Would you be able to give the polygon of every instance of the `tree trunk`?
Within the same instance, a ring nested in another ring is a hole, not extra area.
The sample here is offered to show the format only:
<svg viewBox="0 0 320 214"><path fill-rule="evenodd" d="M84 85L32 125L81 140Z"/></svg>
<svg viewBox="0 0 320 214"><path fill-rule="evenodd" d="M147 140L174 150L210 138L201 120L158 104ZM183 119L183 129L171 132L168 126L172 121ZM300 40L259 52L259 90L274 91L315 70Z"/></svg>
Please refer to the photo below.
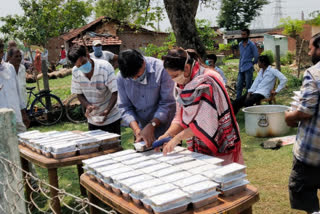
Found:
<svg viewBox="0 0 320 214"><path fill-rule="evenodd" d="M198 35L195 22L195 18L197 10L199 4L199 0L164 0L165 7L174 33L176 37L177 45L185 49L189 48L194 49L203 57L204 57L206 53L205 48Z"/></svg>
<svg viewBox="0 0 320 214"><path fill-rule="evenodd" d="M295 36L296 44L296 62L300 61L299 60L299 56L297 55L299 55L302 41L301 37L298 35Z"/></svg>

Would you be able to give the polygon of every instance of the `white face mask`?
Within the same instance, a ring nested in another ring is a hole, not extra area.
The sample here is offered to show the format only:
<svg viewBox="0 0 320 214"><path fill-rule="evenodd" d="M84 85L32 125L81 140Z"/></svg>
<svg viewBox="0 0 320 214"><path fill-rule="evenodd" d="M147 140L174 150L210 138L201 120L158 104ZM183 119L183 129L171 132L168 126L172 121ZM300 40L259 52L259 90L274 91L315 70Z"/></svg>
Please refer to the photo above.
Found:
<svg viewBox="0 0 320 214"><path fill-rule="evenodd" d="M172 79L172 80L178 84L183 85L187 84L190 80L190 76L192 75L189 75L189 77L185 77L183 72L182 74L181 74L178 76Z"/></svg>

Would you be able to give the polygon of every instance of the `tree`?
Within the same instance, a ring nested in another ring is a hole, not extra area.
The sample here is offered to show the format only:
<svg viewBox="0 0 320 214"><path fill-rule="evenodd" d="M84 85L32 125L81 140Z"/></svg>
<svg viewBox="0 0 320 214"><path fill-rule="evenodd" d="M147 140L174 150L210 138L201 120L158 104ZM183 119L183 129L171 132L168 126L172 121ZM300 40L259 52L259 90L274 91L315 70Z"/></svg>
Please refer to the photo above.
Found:
<svg viewBox="0 0 320 214"><path fill-rule="evenodd" d="M195 22L195 18L197 10L199 4L199 0L164 0L165 8L167 12L172 28L176 38L177 45L186 49L189 48L195 49L201 56L205 56L205 48L199 37L196 26Z"/></svg>
<svg viewBox="0 0 320 214"><path fill-rule="evenodd" d="M305 23L305 21L296 19L292 19L289 17L288 17L280 20L280 27L282 27L284 28L283 33L284 34L296 40L296 60L298 61L301 45L302 40L300 35L304 29L303 26Z"/></svg>
<svg viewBox="0 0 320 214"><path fill-rule="evenodd" d="M310 14L311 19L312 17L311 24L315 25L320 26L320 10L316 11L315 11L311 13Z"/></svg>
<svg viewBox="0 0 320 214"><path fill-rule="evenodd" d="M163 16L163 8L157 6L151 7L151 0L98 0L94 8L95 13L96 17L105 16L118 20L121 22L128 22L132 23L136 26L141 26L143 25L151 27L156 30L156 28L153 23L161 21L164 17Z"/></svg>
<svg viewBox="0 0 320 214"><path fill-rule="evenodd" d="M25 13L19 17L19 15L0 17L0 21L4 21L4 25L0 27L0 31L5 35L24 41L28 44L40 45L45 46L49 38L60 35L74 28L77 28L85 24L92 11L91 0L86 1L70 0L20 0L19 3Z"/></svg>
<svg viewBox="0 0 320 214"><path fill-rule="evenodd" d="M227 30L237 30L242 29L248 27L251 22L258 16L261 14L262 7L265 5L269 4L269 0L222 0L220 12L218 18L218 23L219 27L223 27Z"/></svg>

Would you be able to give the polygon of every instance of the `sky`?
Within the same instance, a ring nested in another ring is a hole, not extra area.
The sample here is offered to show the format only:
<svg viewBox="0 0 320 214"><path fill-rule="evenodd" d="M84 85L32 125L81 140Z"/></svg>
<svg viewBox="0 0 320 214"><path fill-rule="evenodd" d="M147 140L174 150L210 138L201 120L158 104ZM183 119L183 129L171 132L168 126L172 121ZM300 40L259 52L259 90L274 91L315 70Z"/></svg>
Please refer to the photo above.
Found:
<svg viewBox="0 0 320 214"><path fill-rule="evenodd" d="M282 12L284 15L284 17L290 16L292 18L296 18L300 19L302 11L304 12L306 18L308 18L308 15L315 10L320 10L319 0L282 0ZM274 15L275 11L274 6L275 8L275 0L269 0L271 3L263 8L261 16L252 23L250 28L269 28L273 27ZM17 14L21 15L23 12L19 5L19 0L0 0L0 16L3 16ZM211 8L207 8L200 4L198 10L196 18L201 19L207 19L211 22L212 26L217 26L216 19L219 12L218 8L220 7L218 2L216 6L217 9L213 10ZM166 19L160 23L160 28L162 32L170 28L170 22L166 16ZM163 1L158 0L162 3Z"/></svg>

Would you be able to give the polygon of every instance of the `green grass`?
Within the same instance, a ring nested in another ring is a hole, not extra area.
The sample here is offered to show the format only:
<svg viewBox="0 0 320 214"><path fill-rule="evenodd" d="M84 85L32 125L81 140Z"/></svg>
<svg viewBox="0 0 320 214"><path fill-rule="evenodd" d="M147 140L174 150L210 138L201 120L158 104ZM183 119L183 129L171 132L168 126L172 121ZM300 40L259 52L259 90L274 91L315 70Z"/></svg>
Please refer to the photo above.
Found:
<svg viewBox="0 0 320 214"><path fill-rule="evenodd" d="M243 113L239 112L237 119L241 131L242 149L247 170L248 178L252 185L258 188L260 195L260 201L254 205L253 212L260 214L272 214L303 213L297 211L291 210L289 202L288 189L288 180L291 169L292 159L292 146L285 146L278 150L269 150L261 148L259 144L267 138L257 138L246 135L245 130ZM58 169L59 183L60 187L75 195L80 196L79 185L77 176L76 167L72 166ZM295 74L287 67L283 67L283 72L289 80L286 88L279 93L276 97L278 104L283 104L288 105L290 102L290 97L294 94L291 92L300 88L301 81L294 76ZM54 94L58 94L62 97L70 94L70 87L71 75L63 79L50 80L50 85ZM30 129L37 129L41 131L60 130L78 130L87 131L87 124L74 124L65 122L48 127L38 126ZM222 66L227 77L230 82L235 81L238 73L238 67L235 59L232 63ZM122 144L125 149L132 148L133 136L130 128L122 128ZM47 173L45 169L37 168L40 178L47 179ZM295 134L297 129L292 129L290 134Z"/></svg>

